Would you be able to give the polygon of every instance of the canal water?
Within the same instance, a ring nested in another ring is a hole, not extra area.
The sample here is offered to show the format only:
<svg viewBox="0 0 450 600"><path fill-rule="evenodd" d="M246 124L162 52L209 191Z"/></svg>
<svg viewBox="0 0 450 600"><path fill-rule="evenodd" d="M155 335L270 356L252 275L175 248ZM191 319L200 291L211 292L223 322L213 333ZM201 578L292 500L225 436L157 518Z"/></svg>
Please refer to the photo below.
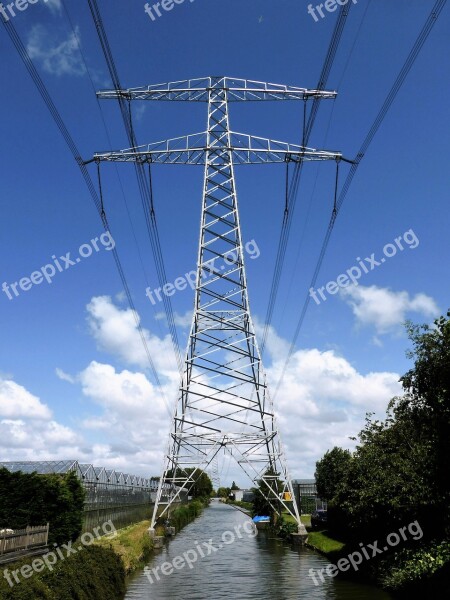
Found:
<svg viewBox="0 0 450 600"><path fill-rule="evenodd" d="M135 575L129 583L126 600L253 600L389 600L393 597L379 589L339 578L331 578L324 575L325 584L316 576L317 586L309 575L310 569L318 570L325 568L328 562L323 556L304 548L295 548L272 537L266 532L256 533L249 518L239 510L218 502L213 502L195 521L186 527L153 556L145 570Z"/></svg>

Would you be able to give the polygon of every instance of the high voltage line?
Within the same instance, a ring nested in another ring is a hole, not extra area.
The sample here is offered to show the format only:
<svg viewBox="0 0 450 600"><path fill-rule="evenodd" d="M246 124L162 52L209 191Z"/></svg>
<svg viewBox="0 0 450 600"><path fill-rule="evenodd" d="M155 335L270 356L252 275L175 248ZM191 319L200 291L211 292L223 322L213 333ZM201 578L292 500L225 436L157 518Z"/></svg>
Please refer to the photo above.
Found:
<svg viewBox="0 0 450 600"><path fill-rule="evenodd" d="M13 44L44 102L68 147L79 167L96 209L101 219L105 231L111 232L103 205L87 168L84 164L77 146L73 138L69 132L62 118L20 37L11 21L1 20ZM136 326L140 336L149 365L155 381L160 391L167 410L171 414L163 387L149 350L146 338L137 312L134 304L116 246L112 251L118 272L131 309Z"/></svg>
<svg viewBox="0 0 450 600"><path fill-rule="evenodd" d="M358 152L357 157L349 172L336 204L336 208L331 217L321 250L309 288L314 288L318 277L332 233L335 222L344 202L358 168L375 136L382 124L398 93L424 45L444 7L448 0L437 0L431 11L399 73L386 98ZM307 293L287 356L275 391L276 396L284 377L290 360L295 351L297 342L310 301L310 295Z"/></svg>
<svg viewBox="0 0 450 600"><path fill-rule="evenodd" d="M167 280L164 262L154 208L151 169L149 164L149 176L147 180L144 165L140 163L134 163L148 233L156 267L160 287L163 288ZM98 5L96 0L88 0L90 10L96 29L102 50L111 78L115 91L122 89L117 69ZM171 301L167 294L162 294L163 302L178 368L181 376L183 365L179 345L177 331ZM131 107L121 95L118 99L124 125L131 148L135 149L138 145L132 122Z"/></svg>
<svg viewBox="0 0 450 600"><path fill-rule="evenodd" d="M290 185L286 192L286 206L280 236L270 292L263 333L260 347L262 355L265 348L280 284L281 275L286 255L287 247L297 199L302 170L302 163L296 163ZM353 5L349 4L341 7L339 14L330 42L316 89L320 90L325 89L339 46L350 9ZM307 123L306 119L306 102L304 106L303 136L302 143L303 147L307 145L316 119L320 104L320 98L314 98ZM287 176L289 167L287 162Z"/></svg>

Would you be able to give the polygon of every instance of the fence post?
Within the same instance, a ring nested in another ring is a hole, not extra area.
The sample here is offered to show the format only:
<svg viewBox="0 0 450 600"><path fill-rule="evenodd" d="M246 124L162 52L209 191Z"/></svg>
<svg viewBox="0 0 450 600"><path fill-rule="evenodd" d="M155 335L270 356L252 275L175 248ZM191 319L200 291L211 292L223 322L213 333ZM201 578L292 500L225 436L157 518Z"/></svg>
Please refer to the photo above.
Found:
<svg viewBox="0 0 450 600"><path fill-rule="evenodd" d="M30 528L27 524L26 530L26 534L25 549L28 549L29 541L29 532Z"/></svg>
<svg viewBox="0 0 450 600"><path fill-rule="evenodd" d="M5 532L1 535L3 536L1 540L0 541L1 542L0 545L0 554L3 554L6 546L6 532Z"/></svg>
<svg viewBox="0 0 450 600"><path fill-rule="evenodd" d="M49 521L47 524L47 528L45 540L45 544L46 546L48 545L49 529Z"/></svg>

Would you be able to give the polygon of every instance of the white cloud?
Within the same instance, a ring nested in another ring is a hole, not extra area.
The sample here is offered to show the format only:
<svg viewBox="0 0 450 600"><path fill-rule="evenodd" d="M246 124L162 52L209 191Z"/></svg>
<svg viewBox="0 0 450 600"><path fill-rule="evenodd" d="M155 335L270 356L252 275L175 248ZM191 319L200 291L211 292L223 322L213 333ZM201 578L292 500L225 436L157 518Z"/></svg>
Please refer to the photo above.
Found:
<svg viewBox="0 0 450 600"><path fill-rule="evenodd" d="M140 322L140 317L130 309L121 309L114 305L109 296L93 297L87 307L90 331L97 342L99 348L118 357L127 364L144 368L148 367L148 360L136 322ZM169 335L162 339L155 335L150 333L147 329L143 329L143 334L153 361L159 373L172 379L176 370L174 355Z"/></svg>
<svg viewBox="0 0 450 600"><path fill-rule="evenodd" d="M346 303L350 305L358 323L363 326L374 326L378 334L384 334L398 330L407 318L407 313L413 312L421 314L426 318L438 317L439 309L433 298L421 293L411 297L406 291L393 292L388 288L381 288L374 285L369 287L359 286L353 286L341 289L340 294Z"/></svg>
<svg viewBox="0 0 450 600"><path fill-rule="evenodd" d="M366 412L373 412L382 418L390 398L402 392L398 374L394 372L377 372L361 373L343 357L334 350L303 349L294 352L274 401L275 412L279 415L278 420L283 441L286 447L290 471L294 477L307 477L313 475L316 461L329 449L336 445L353 450L355 444L349 438L356 435L363 427ZM284 367L286 342L277 336L272 328L268 340L267 348L270 367L266 369L270 389L272 397Z"/></svg>
<svg viewBox="0 0 450 600"><path fill-rule="evenodd" d="M191 327L193 315L193 310L189 309L184 315L181 315L176 312L174 314L174 321L175 325L181 328L186 329ZM166 316L165 312L160 312L155 314L155 319L157 320L166 321Z"/></svg>
<svg viewBox="0 0 450 600"><path fill-rule="evenodd" d="M111 365L103 364L93 361L79 376L84 394L102 406L118 419L128 421L134 418L146 418L150 413L154 417L165 416L164 402L160 392L149 381L143 373L134 373L128 370L117 372Z"/></svg>
<svg viewBox="0 0 450 600"><path fill-rule="evenodd" d="M94 297L87 307L90 330L99 347L125 362L129 368L117 368L104 361L93 360L74 377L58 369L57 374L64 380L71 380L81 387L82 400L72 417L77 419L75 427L53 421L50 408L19 385L8 382L6 401L0 402L0 419L0 458L12 460L74 459L138 474L158 474L161 468L163 452L166 447L170 421L163 395L172 407L179 385L176 366L170 367L165 353L173 355L168 338L162 339L145 330L145 335L160 372L164 368L163 391L159 389L143 371L146 361L132 312L115 306L109 297ZM355 445L348 438L356 435L363 426L366 412L373 412L382 417L389 400L400 392L399 375L393 372L360 372L335 350L322 351L311 348L296 351L293 356L275 400L275 407L291 473L295 477L312 476L316 462L326 450L336 445L352 449ZM268 384L272 395L282 370L288 345L271 327L267 344ZM241 485L248 485L246 479L235 460L226 462L222 474L222 484L229 484L233 478ZM11 398L22 398L14 404L22 408L11 411Z"/></svg>
<svg viewBox="0 0 450 600"><path fill-rule="evenodd" d="M0 417L11 419L25 417L31 419L49 419L51 416L51 410L37 398L20 385L11 380L6 380L0 379Z"/></svg>
<svg viewBox="0 0 450 600"><path fill-rule="evenodd" d="M46 1L46 5L53 11L51 12L61 12L62 7L61 0L44 0Z"/></svg>
<svg viewBox="0 0 450 600"><path fill-rule="evenodd" d="M56 40L43 25L37 24L31 30L27 45L27 50L30 55L31 59L36 59L40 61L44 70L51 74L58 76L65 75L72 75L81 76L85 74L86 70L79 51L78 42L80 38L79 31L79 27L75 28L75 32L70 32L67 38L61 41Z"/></svg>
<svg viewBox="0 0 450 600"><path fill-rule="evenodd" d="M42 458L60 458L73 456L78 449L79 435L66 426L59 423L52 419L52 413L49 407L25 388L13 381L0 379L0 456L2 460L38 460Z"/></svg>
<svg viewBox="0 0 450 600"><path fill-rule="evenodd" d="M64 381L68 382L72 384L75 383L75 378L70 375L66 373L61 369L56 367L55 372L58 378Z"/></svg>

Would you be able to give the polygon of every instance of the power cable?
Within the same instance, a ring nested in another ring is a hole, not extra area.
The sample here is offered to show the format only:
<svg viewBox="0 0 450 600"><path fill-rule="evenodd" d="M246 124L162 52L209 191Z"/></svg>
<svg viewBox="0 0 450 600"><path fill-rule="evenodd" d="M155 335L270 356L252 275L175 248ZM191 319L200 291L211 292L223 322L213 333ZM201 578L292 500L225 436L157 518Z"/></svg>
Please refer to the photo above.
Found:
<svg viewBox="0 0 450 600"><path fill-rule="evenodd" d="M448 0L437 0L414 44L405 62L388 94L366 137L349 172L343 187L336 202L336 208L333 212L322 246L318 261L310 285L310 289L315 287L317 279L331 236L337 216L341 209L358 168L368 149L385 118L405 80L432 30L445 5ZM303 306L294 334L292 342L276 387L275 395L277 394L287 369L290 360L295 350L296 343L310 302L310 295L307 293Z"/></svg>
<svg viewBox="0 0 450 600"><path fill-rule="evenodd" d="M137 148L138 144L136 139L132 122L132 113L123 96L119 94L123 89L121 85L117 69L98 5L96 0L88 0L88 3L103 53L111 78L114 88L118 94L118 101L128 140L133 151ZM150 206L153 201L150 196L149 182L146 177L144 166L141 162L133 162L136 174L149 237L155 262L160 288L163 289L167 281L162 249L154 210ZM172 342L180 375L182 375L183 367L174 315L170 298L162 293L163 302Z"/></svg>
<svg viewBox="0 0 450 600"><path fill-rule="evenodd" d="M298 193L303 165L303 162L296 162L289 192L289 197L283 218L276 259L270 292L263 333L260 346L262 356L265 348L270 327L272 321L275 304L280 286L281 275L284 264ZM327 83L339 46L352 4L348 4L341 7L338 17L330 42L316 89L323 90ZM307 145L318 113L320 102L320 98L314 98L308 120L304 128L302 144Z"/></svg>
<svg viewBox="0 0 450 600"><path fill-rule="evenodd" d="M111 232L102 204L88 170L84 164L77 146L66 126L48 91L26 49L11 20L7 21L1 19L7 33L40 94L55 123L74 158L77 163L106 232ZM113 247L113 253L114 259L139 333L154 379L160 391L167 409L170 414L166 396L151 356L143 329L139 319L116 247Z"/></svg>

